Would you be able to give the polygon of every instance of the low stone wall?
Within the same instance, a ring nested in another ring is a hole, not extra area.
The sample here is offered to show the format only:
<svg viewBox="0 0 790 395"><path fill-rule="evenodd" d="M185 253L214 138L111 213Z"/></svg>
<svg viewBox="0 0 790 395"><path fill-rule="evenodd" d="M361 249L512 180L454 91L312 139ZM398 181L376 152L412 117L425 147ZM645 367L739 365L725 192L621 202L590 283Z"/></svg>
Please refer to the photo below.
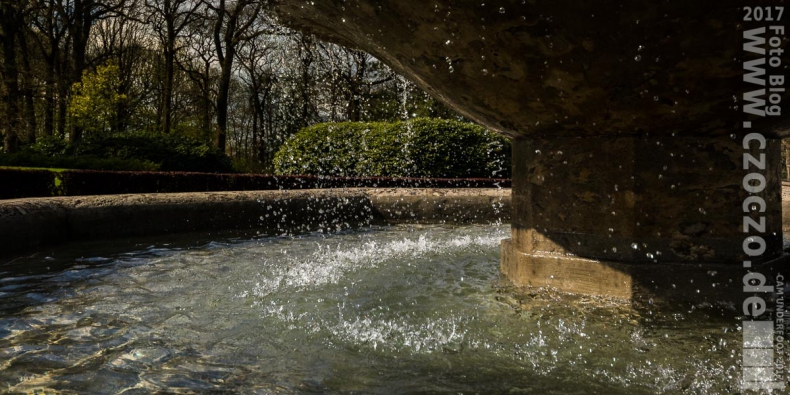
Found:
<svg viewBox="0 0 790 395"><path fill-rule="evenodd" d="M21 199L0 201L0 255L4 256L34 249L40 246L75 240L104 239L214 230L259 230L263 233L278 234L363 226L375 223L398 223L403 222L426 223L473 223L508 222L510 215L510 189L410 189L350 188L345 189L183 193L87 196Z"/></svg>

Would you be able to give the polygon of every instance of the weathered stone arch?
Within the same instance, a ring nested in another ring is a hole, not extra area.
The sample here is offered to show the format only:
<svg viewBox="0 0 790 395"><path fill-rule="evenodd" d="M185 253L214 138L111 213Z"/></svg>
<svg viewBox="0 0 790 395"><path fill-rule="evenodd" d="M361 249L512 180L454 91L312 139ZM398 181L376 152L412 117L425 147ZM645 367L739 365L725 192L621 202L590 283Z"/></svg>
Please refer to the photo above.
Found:
<svg viewBox="0 0 790 395"><path fill-rule="evenodd" d="M568 290L629 296L638 288L658 287L644 264L680 264L685 277L702 262L741 270L740 261L744 259L741 203L749 194L742 188L743 168L741 93L744 89L742 37L744 27L739 1L558 0L408 1L398 0L276 0L276 10L285 22L333 41L362 48L376 56L467 117L514 139L513 238L503 244L503 271L516 282L535 285L551 285ZM759 195L768 202L766 231L767 251L756 263L769 261L782 255L779 140L768 140L767 187ZM759 131L772 139L787 134L785 116L759 119Z"/></svg>

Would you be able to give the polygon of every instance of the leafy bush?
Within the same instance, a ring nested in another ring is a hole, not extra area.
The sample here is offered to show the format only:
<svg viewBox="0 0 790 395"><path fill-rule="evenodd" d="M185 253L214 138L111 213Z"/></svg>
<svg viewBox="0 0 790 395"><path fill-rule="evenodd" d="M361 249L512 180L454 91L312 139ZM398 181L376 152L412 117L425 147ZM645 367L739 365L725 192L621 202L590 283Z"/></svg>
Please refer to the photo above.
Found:
<svg viewBox="0 0 790 395"><path fill-rule="evenodd" d="M232 167L234 172L241 173L247 173L258 174L265 173L265 169L261 161L256 158L243 158L233 158L232 163ZM271 174L270 172L267 174Z"/></svg>
<svg viewBox="0 0 790 395"><path fill-rule="evenodd" d="M300 131L282 147L275 157L275 173L282 175L295 174L333 176L375 176L451 178L470 177L510 177L510 144L508 140L474 124L445 120L419 118L410 121L390 123L329 123L313 125Z"/></svg>
<svg viewBox="0 0 790 395"><path fill-rule="evenodd" d="M137 171L154 171L159 169L159 165L148 161L136 159L108 158L104 158L93 156L57 156L47 155L30 150L25 150L14 154L0 154L0 166L29 167L68 169L101 170L113 170L118 171L122 170Z"/></svg>
<svg viewBox="0 0 790 395"><path fill-rule="evenodd" d="M126 102L128 98L121 91L122 79L121 72L117 64L111 62L96 68L95 72L85 71L80 82L75 83L72 88L72 94L69 101L68 112L72 123L90 133L98 133L108 131L119 124L118 109L122 103Z"/></svg>
<svg viewBox="0 0 790 395"><path fill-rule="evenodd" d="M46 137L14 154L0 154L0 166L38 167L93 170L165 171L232 172L233 168L230 159L218 150L198 140L179 135L144 132L117 133L116 134L100 133L89 135L77 145L71 145L60 139Z"/></svg>
<svg viewBox="0 0 790 395"><path fill-rule="evenodd" d="M74 148L74 154L78 156L90 156L108 158L133 159L155 163L159 170L166 171L226 172L233 171L230 159L225 154L201 141L180 135L145 132L133 132L133 133L99 135L90 136Z"/></svg>
<svg viewBox="0 0 790 395"><path fill-rule="evenodd" d="M36 143L26 147L26 150L34 154L38 154L46 156L62 156L66 155L69 147L68 143L66 140L52 136L46 136L38 139Z"/></svg>

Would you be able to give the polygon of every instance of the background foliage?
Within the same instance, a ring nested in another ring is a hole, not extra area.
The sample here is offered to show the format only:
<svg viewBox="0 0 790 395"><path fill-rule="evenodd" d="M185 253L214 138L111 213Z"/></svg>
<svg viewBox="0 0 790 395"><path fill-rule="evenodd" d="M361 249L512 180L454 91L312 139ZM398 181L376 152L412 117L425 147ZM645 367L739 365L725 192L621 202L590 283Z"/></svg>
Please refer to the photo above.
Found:
<svg viewBox="0 0 790 395"><path fill-rule="evenodd" d="M0 165L5 166L37 167L96 170L173 171L228 172L233 171L231 160L214 147L193 138L172 134L165 135L154 132L131 132L125 133L90 135L78 144L70 144L58 139L50 138L41 139L37 143L25 147L17 153L0 155Z"/></svg>
<svg viewBox="0 0 790 395"><path fill-rule="evenodd" d="M269 2L253 0L3 0L0 4L0 130L5 155L0 155L0 163L39 166L140 170L145 169L210 171L273 172L275 152L296 132L313 124L331 122L393 122L422 117L462 120L462 118L365 52L328 43L281 25L267 7ZM400 175L416 171L384 163L375 172L395 171Z"/></svg>

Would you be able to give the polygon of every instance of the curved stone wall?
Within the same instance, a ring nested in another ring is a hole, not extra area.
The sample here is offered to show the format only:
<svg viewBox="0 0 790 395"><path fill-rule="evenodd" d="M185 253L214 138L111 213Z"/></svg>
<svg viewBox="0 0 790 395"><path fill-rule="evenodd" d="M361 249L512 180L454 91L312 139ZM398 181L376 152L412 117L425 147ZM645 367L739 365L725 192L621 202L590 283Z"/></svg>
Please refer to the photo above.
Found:
<svg viewBox="0 0 790 395"><path fill-rule="evenodd" d="M183 232L235 230L256 230L266 234L294 233L323 229L330 231L340 228L365 226L374 223L475 223L508 222L510 217L510 189L399 189L351 188L332 190L298 190L117 195L22 199L0 201L0 256L6 256L47 245L69 241L174 234Z"/></svg>

